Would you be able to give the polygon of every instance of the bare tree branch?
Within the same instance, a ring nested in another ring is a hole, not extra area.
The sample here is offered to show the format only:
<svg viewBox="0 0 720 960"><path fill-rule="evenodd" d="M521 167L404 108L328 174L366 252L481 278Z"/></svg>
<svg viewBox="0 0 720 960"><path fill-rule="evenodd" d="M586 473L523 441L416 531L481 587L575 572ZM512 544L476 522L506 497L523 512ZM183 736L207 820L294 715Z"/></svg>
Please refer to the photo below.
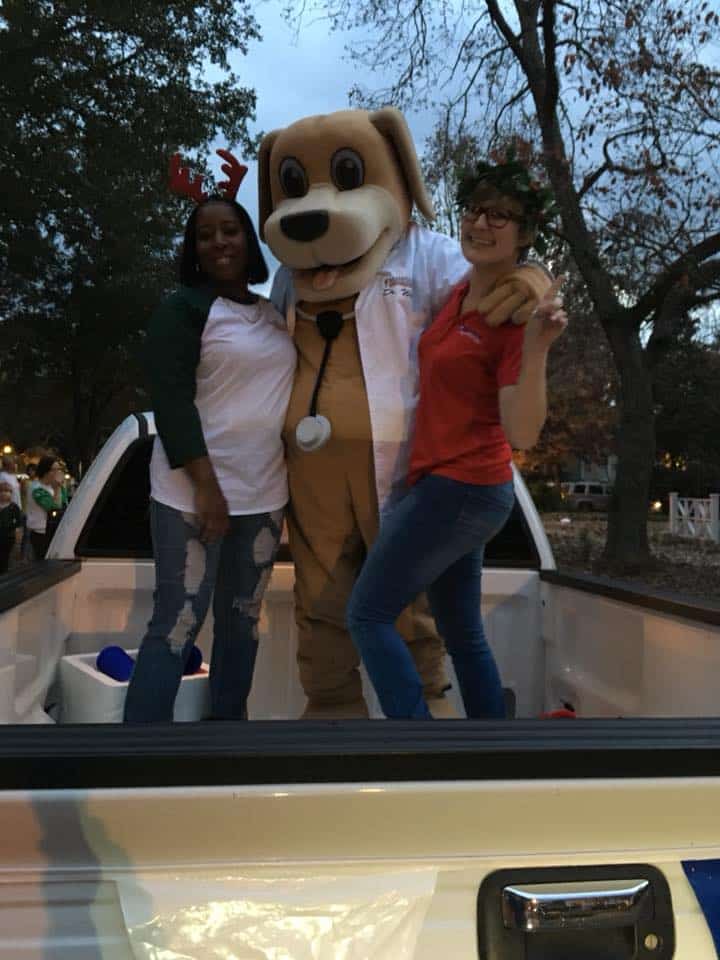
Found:
<svg viewBox="0 0 720 960"><path fill-rule="evenodd" d="M702 285L701 289L707 289L720 282L720 259L715 259L710 261L706 261L697 269L698 279ZM720 299L720 289L718 289L713 299Z"/></svg>
<svg viewBox="0 0 720 960"><path fill-rule="evenodd" d="M456 106L467 99L472 91L478 76L485 65L493 56L501 55L504 51L504 47L498 47L489 51L481 57L477 63L475 68L466 82L462 91L451 102L452 106Z"/></svg>
<svg viewBox="0 0 720 960"><path fill-rule="evenodd" d="M498 112L495 119L493 129L493 139L500 137L500 122L505 112L509 110L528 95L530 88L526 82L516 94L503 104L502 108Z"/></svg>
<svg viewBox="0 0 720 960"><path fill-rule="evenodd" d="M704 239L686 251L664 270L648 291L629 312L637 322L641 322L657 311L672 289L685 275L689 279L704 279L700 266L703 261L720 253L720 232ZM711 276L714 268L706 265ZM697 284L694 289L698 289Z"/></svg>
<svg viewBox="0 0 720 960"><path fill-rule="evenodd" d="M452 68L447 82L451 82L455 77L458 67L471 39L474 35L476 30L483 18L482 14L473 23L467 32L463 40L458 49L458 53ZM503 47L499 47L489 53L484 55L482 59L484 61L490 56L497 52L502 52Z"/></svg>
<svg viewBox="0 0 720 960"><path fill-rule="evenodd" d="M544 120L546 125L550 126L556 116L559 93L559 82L557 73L556 50L555 0L543 0L543 16L542 25L545 59L545 85L543 102Z"/></svg>
<svg viewBox="0 0 720 960"><path fill-rule="evenodd" d="M606 173L611 169L611 165L605 161L599 168L586 175L578 192L578 199L582 199L602 177Z"/></svg>
<svg viewBox="0 0 720 960"><path fill-rule="evenodd" d="M523 50L518 38L512 31L507 21L500 10L497 0L485 0L488 11L493 24L506 41L520 63L522 64L523 60Z"/></svg>

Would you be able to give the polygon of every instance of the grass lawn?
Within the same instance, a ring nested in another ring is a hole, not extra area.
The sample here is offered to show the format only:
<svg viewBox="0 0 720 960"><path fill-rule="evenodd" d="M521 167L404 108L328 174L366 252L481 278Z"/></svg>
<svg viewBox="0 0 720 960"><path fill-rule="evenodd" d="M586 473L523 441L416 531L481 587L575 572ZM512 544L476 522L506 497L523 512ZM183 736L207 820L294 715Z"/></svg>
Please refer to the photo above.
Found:
<svg viewBox="0 0 720 960"><path fill-rule="evenodd" d="M649 536L652 551L658 563L657 568L636 576L625 578L628 583L666 592L673 592L697 598L714 605L720 604L720 545L708 540L680 538L669 533L667 517L649 520ZM565 513L546 513L541 516L559 568L579 572L602 575L602 571L596 566L605 543L606 531L606 518L604 514L569 512ZM569 518L571 523L561 523L561 518Z"/></svg>

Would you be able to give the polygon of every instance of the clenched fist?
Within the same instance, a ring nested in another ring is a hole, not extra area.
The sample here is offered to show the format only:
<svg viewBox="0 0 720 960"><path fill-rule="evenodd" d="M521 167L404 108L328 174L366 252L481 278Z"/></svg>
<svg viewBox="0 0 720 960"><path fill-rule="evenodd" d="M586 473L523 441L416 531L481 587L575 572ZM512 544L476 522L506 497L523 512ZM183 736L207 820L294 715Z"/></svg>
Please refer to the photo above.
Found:
<svg viewBox="0 0 720 960"><path fill-rule="evenodd" d="M516 324L520 325L528 322L532 312L549 289L552 281L543 268L529 264L517 267L497 281L490 293L477 304L477 309L485 315L485 321L489 326L496 327L510 319Z"/></svg>

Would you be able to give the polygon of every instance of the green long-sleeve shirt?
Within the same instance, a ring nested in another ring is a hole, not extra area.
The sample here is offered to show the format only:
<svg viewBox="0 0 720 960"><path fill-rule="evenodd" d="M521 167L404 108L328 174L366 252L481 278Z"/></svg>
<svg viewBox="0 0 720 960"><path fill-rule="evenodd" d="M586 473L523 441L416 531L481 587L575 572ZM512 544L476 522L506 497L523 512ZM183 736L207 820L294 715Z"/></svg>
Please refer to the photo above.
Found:
<svg viewBox="0 0 720 960"><path fill-rule="evenodd" d="M32 496L34 501L45 510L48 512L64 508L68 502L67 492L64 487L60 487L60 501L56 500L48 491L41 486L37 486L32 491Z"/></svg>
<svg viewBox="0 0 720 960"><path fill-rule="evenodd" d="M171 467L178 468L190 461L208 455L199 414L195 404L196 386L196 371L200 357L202 333L215 295L204 287L181 287L159 304L150 321L144 355L146 372L157 432L160 437Z"/></svg>

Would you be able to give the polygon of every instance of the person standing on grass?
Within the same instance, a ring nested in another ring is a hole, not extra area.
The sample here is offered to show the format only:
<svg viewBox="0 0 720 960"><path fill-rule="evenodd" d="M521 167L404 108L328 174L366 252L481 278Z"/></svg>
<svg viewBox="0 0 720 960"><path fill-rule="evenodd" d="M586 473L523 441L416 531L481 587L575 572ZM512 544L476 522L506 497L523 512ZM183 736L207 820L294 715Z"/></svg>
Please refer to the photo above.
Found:
<svg viewBox="0 0 720 960"><path fill-rule="evenodd" d="M36 484L37 480L37 464L32 462L28 462L25 468L25 477L20 483L21 507L24 516L23 523L23 533L20 554L22 560L26 562L32 562L34 556L32 546L30 539L30 534L27 521L28 507L31 497L32 490Z"/></svg>
<svg viewBox="0 0 720 960"><path fill-rule="evenodd" d="M48 519L54 519L58 512L63 510L67 504L67 495L64 484L65 471L55 457L43 456L39 461L37 467L37 479L31 487L27 507L27 525L34 557L38 561L44 559L49 544L48 527Z"/></svg>
<svg viewBox="0 0 720 960"><path fill-rule="evenodd" d="M17 463L15 457L11 455L3 455L0 461L0 481L7 483L10 487L12 492L12 499L19 509L22 510L22 505L20 491L20 484L17 475Z"/></svg>

